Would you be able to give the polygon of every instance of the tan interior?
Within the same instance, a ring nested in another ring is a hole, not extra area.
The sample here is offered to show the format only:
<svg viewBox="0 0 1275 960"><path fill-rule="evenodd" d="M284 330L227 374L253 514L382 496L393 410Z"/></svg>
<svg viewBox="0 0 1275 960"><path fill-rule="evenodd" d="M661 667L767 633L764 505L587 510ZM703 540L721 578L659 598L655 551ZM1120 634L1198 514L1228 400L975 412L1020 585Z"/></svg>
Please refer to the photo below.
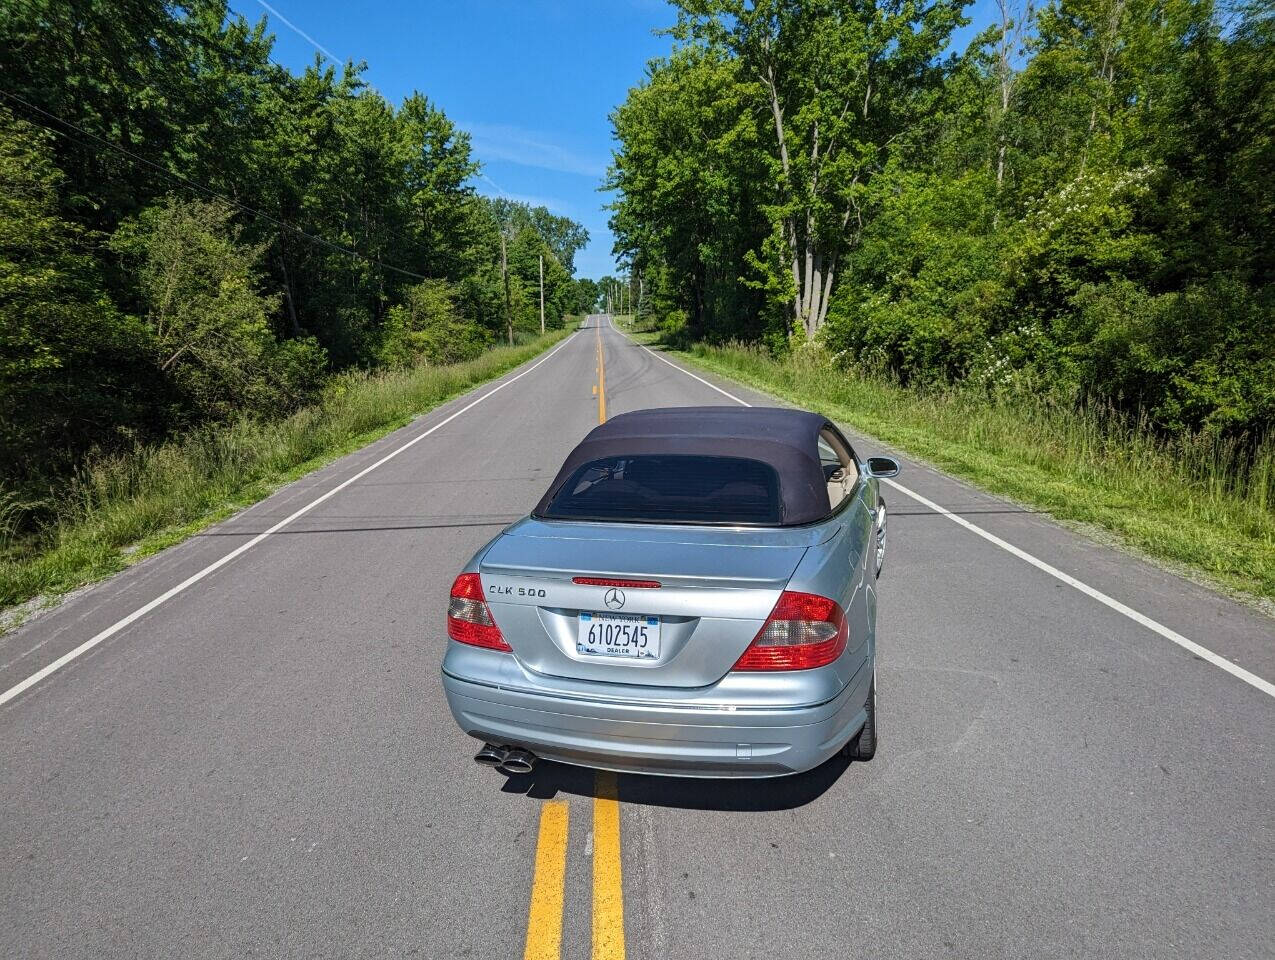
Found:
<svg viewBox="0 0 1275 960"><path fill-rule="evenodd" d="M850 454L837 436L827 429L820 432L820 446L829 448L837 456L841 470L826 482L830 507L835 510L854 488L858 479L858 468Z"/></svg>

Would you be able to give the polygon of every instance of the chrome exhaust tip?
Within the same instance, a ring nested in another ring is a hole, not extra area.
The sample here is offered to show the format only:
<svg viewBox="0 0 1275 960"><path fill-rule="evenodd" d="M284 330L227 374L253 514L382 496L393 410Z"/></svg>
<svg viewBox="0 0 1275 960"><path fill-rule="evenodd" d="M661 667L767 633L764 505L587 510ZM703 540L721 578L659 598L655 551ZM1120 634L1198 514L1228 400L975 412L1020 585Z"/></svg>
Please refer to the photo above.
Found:
<svg viewBox="0 0 1275 960"><path fill-rule="evenodd" d="M530 773L534 768L538 758L528 751L514 747L506 753L500 768L504 772L517 775Z"/></svg>
<svg viewBox="0 0 1275 960"><path fill-rule="evenodd" d="M487 766L495 768L501 766L505 761L508 751L504 748L489 743L484 745L480 751L475 755L474 760L481 765Z"/></svg>

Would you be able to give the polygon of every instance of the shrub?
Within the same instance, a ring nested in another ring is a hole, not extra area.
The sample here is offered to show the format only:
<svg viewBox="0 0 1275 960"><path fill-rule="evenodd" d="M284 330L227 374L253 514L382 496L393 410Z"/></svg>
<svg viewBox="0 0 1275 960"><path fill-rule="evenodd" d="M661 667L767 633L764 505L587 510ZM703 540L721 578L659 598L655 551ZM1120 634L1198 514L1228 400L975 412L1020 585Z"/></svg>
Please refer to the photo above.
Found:
<svg viewBox="0 0 1275 960"><path fill-rule="evenodd" d="M450 282L440 279L430 279L408 288L402 302L390 309L385 324L379 358L382 363L399 368L425 363L434 365L460 362L477 357L489 344L488 337L478 325L462 318L456 308L457 290Z"/></svg>
<svg viewBox="0 0 1275 960"><path fill-rule="evenodd" d="M149 350L161 376L168 378L179 392L188 410L187 420L229 420L244 413L276 413L295 408L317 384L326 357L315 340L301 340L282 346L272 333L270 318L278 306L279 296L261 293L260 261L265 248L247 244L228 204L167 198L121 226L111 239L111 247L136 265L137 293L149 334Z"/></svg>

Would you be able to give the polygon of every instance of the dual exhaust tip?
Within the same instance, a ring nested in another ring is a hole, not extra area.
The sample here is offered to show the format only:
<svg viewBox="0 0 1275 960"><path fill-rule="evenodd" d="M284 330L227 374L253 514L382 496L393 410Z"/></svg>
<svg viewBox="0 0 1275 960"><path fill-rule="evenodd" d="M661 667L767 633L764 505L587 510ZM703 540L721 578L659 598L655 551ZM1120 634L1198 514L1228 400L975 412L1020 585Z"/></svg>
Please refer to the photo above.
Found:
<svg viewBox="0 0 1275 960"><path fill-rule="evenodd" d="M521 748L500 746L488 743L474 756L475 761L482 765L499 769L506 773L517 775L531 773L539 759L530 752Z"/></svg>

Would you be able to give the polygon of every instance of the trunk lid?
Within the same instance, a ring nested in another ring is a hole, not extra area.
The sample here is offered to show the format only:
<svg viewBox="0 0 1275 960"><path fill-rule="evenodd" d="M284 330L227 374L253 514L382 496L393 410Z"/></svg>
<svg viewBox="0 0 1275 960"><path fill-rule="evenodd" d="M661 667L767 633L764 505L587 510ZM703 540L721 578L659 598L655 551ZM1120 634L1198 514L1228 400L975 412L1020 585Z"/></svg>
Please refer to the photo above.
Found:
<svg viewBox="0 0 1275 960"><path fill-rule="evenodd" d="M834 533L835 527L762 529L544 521L529 518L508 529L485 553L479 565L485 596L497 624L523 668L548 676L628 684L691 688L711 685L727 673L758 632L807 549ZM659 618L659 655L647 660L580 653L576 644L582 613L639 615ZM573 583L576 577L658 581L659 588L622 587L607 605L608 586Z"/></svg>

